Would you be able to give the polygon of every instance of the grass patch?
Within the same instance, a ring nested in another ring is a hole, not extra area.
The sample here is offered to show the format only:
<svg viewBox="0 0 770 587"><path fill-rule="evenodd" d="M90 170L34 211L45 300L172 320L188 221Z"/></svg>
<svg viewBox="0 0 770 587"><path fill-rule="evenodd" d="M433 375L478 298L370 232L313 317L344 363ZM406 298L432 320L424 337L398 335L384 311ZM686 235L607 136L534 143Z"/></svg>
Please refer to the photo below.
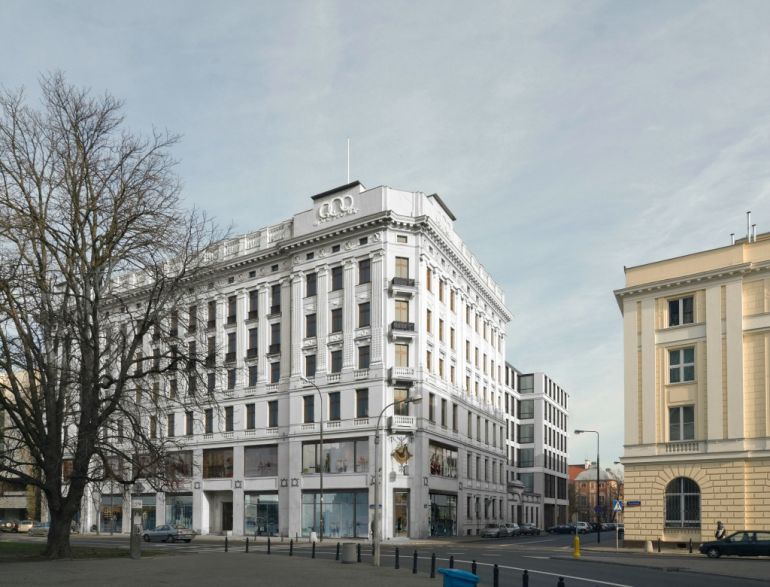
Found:
<svg viewBox="0 0 770 587"><path fill-rule="evenodd" d="M0 562L23 561L36 561L47 560L42 555L45 548L45 543L30 543L11 541L0 541ZM128 548L78 546L72 545L73 559L116 558L125 558L129 556ZM142 548L142 556L155 556L163 553L157 550L151 550Z"/></svg>

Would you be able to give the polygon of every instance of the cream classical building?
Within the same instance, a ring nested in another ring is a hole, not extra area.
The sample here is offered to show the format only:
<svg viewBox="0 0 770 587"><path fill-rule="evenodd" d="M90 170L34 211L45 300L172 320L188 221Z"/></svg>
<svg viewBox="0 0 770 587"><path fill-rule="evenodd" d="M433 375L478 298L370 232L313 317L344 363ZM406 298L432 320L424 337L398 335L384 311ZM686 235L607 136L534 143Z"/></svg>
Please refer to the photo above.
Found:
<svg viewBox="0 0 770 587"><path fill-rule="evenodd" d="M635 541L661 538L669 543L712 539L717 520L732 530L770 527L770 396L770 233L724 247L626 269L626 286L615 293L624 321L625 405L625 500L625 539Z"/></svg>
<svg viewBox="0 0 770 587"><path fill-rule="evenodd" d="M485 523L505 521L506 477L504 386L505 329L511 317L501 290L454 230L455 217L439 196L380 187L368 189L356 182L311 197L309 207L285 221L222 243L213 258L209 284L198 284L180 311L179 343L208 350L204 379L217 403L204 410L184 403L186 381L172 378L158 382L166 412L158 421L159 434L177 438L186 448L179 453L184 481L175 492L155 492L143 481L124 494L108 484L96 499L84 499L83 527L99 525L102 531L128 531L129 502L141 500L144 526L177 522L203 533L307 535L320 528L321 470L326 537L369 537L375 503L383 503L383 539L476 533ZM376 427L381 413L382 443L374 444ZM142 351L147 358L156 353L149 339ZM420 404L392 403L420 395ZM374 491L375 473L380 475L379 496ZM132 289L131 275L118 286Z"/></svg>

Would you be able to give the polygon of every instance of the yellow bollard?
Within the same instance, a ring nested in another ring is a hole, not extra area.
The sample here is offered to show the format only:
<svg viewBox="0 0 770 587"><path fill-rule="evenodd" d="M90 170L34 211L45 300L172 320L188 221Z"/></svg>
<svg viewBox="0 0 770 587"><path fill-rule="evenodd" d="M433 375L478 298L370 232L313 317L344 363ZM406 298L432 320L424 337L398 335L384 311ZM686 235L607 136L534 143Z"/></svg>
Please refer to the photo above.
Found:
<svg viewBox="0 0 770 587"><path fill-rule="evenodd" d="M574 537L573 542L573 557L577 559L581 557L580 548L580 539L577 533Z"/></svg>

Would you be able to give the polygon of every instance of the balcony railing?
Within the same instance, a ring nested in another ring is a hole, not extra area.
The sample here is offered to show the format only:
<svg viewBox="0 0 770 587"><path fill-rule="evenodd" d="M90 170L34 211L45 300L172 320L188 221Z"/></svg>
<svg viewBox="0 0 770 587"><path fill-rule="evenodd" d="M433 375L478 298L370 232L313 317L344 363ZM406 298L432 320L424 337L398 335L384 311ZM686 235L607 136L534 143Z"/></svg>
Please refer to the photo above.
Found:
<svg viewBox="0 0 770 587"><path fill-rule="evenodd" d="M339 382L341 377L341 373L329 373L327 376L327 381L328 383L332 383Z"/></svg>
<svg viewBox="0 0 770 587"><path fill-rule="evenodd" d="M281 344L279 343L274 343L269 345L269 354L276 354L280 353L281 349Z"/></svg>
<svg viewBox="0 0 770 587"><path fill-rule="evenodd" d="M680 441L678 442L670 442L665 444L665 453L693 453L700 452L700 443L697 441Z"/></svg>
<svg viewBox="0 0 770 587"><path fill-rule="evenodd" d="M232 325L236 324L237 317L235 316L237 315L229 315L231 316L227 316L227 325Z"/></svg>
<svg viewBox="0 0 770 587"><path fill-rule="evenodd" d="M406 332L415 332L415 326L413 322L393 321L391 324L391 328L393 331Z"/></svg>
<svg viewBox="0 0 770 587"><path fill-rule="evenodd" d="M393 286L411 287L415 287L415 280L411 278L403 277L393 277L391 282Z"/></svg>
<svg viewBox="0 0 770 587"><path fill-rule="evenodd" d="M229 352L225 354L225 363L232 363L236 361L236 352L232 351L234 352Z"/></svg>
<svg viewBox="0 0 770 587"><path fill-rule="evenodd" d="M388 421L388 427L393 432L408 432L416 430L416 418L412 416L392 415Z"/></svg>
<svg viewBox="0 0 770 587"><path fill-rule="evenodd" d="M390 367L390 375L389 377L391 381L412 381L416 380L415 369L411 367Z"/></svg>
<svg viewBox="0 0 770 587"><path fill-rule="evenodd" d="M274 315L282 313L281 312L281 306L279 305L272 305L270 308L270 315Z"/></svg>
<svg viewBox="0 0 770 587"><path fill-rule="evenodd" d="M258 319L258 315L259 315L257 310L250 310L248 313L248 320L253 320Z"/></svg>
<svg viewBox="0 0 770 587"><path fill-rule="evenodd" d="M252 358L256 358L258 355L258 349L256 348L248 348L247 351L246 358L250 359Z"/></svg>

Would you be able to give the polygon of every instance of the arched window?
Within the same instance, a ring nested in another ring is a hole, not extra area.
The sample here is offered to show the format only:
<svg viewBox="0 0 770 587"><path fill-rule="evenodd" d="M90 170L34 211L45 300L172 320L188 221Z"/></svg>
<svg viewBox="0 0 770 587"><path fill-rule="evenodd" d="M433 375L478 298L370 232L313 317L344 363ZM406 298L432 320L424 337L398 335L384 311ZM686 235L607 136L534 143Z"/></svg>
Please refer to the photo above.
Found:
<svg viewBox="0 0 770 587"><path fill-rule="evenodd" d="M665 493L665 527L670 528L700 528L700 489L696 482L686 477L677 477L667 485Z"/></svg>

